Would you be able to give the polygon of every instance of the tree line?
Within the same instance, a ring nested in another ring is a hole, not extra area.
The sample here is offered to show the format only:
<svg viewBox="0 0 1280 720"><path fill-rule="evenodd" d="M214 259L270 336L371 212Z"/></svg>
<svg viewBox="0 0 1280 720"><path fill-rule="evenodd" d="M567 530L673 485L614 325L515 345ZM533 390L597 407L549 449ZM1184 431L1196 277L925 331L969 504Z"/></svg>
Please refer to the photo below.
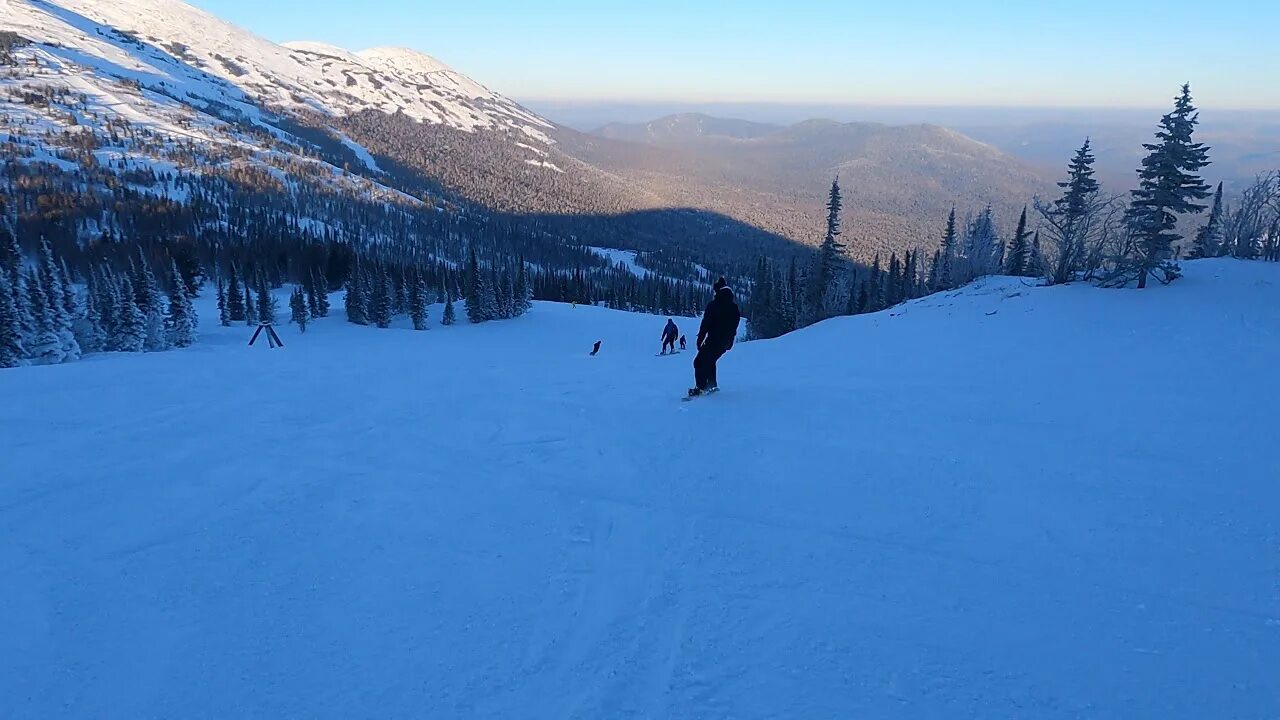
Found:
<svg viewBox="0 0 1280 720"><path fill-rule="evenodd" d="M1199 115L1184 84L1171 112L1161 117L1154 141L1143 145L1146 153L1137 172L1138 186L1125 196L1105 193L1093 175L1095 158L1088 138L1069 161L1059 197L1050 201L1034 198L1030 206L1037 227L1029 229L1028 207L1024 207L1012 235L1002 239L990 206L961 224L952 208L935 252L927 256L922 249L891 255L885 266L877 256L870 268L859 268L845 261L840 240L842 200L838 177L831 185L825 237L808 262L779 266L768 258L760 258L750 280L751 291L746 308L751 338L771 338L834 316L875 312L914 298L955 288L991 273L1036 278L1049 285L1088 280L1107 287L1145 287L1152 278L1166 284L1180 276L1179 259L1227 256L1280 261L1280 172L1259 176L1233 206L1224 202L1222 182L1213 193L1199 172L1209 164L1208 147L1193 138ZM1189 239L1185 232L1187 219L1209 209L1208 219Z"/></svg>

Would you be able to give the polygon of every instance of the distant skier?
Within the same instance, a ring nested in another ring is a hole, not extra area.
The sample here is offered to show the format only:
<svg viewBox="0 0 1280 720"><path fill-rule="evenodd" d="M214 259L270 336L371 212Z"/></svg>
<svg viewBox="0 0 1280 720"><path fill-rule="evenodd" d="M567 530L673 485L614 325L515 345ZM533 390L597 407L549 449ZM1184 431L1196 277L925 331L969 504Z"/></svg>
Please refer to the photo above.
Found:
<svg viewBox="0 0 1280 720"><path fill-rule="evenodd" d="M668 318L661 337L662 345L661 355L665 355L669 352L675 352L675 345L679 335L679 331L672 318Z"/></svg>
<svg viewBox="0 0 1280 720"><path fill-rule="evenodd" d="M693 362L695 374L695 386L687 393L692 397L718 390L716 363L721 356L731 349L736 338L741 316L732 291L722 276L714 285L715 295L711 302L706 306L697 337L698 352Z"/></svg>
<svg viewBox="0 0 1280 720"><path fill-rule="evenodd" d="M681 350L686 350L686 337L682 334L679 339L679 346Z"/></svg>

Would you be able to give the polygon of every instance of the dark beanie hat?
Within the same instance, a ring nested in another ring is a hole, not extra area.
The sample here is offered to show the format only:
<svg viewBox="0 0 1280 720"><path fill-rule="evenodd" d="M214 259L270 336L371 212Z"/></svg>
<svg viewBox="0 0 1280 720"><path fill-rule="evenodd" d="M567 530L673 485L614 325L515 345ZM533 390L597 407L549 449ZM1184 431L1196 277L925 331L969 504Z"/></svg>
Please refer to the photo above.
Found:
<svg viewBox="0 0 1280 720"><path fill-rule="evenodd" d="M722 288L726 287L727 283L724 277L720 276L713 285L713 289L717 291Z"/></svg>

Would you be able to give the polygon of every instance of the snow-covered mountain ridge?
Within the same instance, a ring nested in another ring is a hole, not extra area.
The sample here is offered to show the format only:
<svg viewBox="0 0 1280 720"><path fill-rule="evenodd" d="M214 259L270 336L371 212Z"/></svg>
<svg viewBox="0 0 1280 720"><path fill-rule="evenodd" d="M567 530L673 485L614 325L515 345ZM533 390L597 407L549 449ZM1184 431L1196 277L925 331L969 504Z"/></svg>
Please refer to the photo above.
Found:
<svg viewBox="0 0 1280 720"><path fill-rule="evenodd" d="M552 124L423 53L403 48L376 48L356 53L309 41L278 45L187 4L173 0L9 0L3 10L4 25L34 45L48 62L90 70L96 74L169 87L183 101L224 103L253 115L244 103L254 101L273 108L303 109L340 116L373 109L467 130L485 128L518 130L543 141Z"/></svg>

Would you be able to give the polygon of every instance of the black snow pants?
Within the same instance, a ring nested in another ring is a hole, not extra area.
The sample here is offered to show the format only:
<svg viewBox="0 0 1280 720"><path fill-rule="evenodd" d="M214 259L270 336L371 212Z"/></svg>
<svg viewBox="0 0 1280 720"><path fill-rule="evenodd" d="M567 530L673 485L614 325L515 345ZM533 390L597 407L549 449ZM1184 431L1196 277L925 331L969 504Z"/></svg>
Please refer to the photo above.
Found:
<svg viewBox="0 0 1280 720"><path fill-rule="evenodd" d="M695 374L695 386L699 389L704 391L718 386L716 362L728 351L728 345L707 339L699 350L693 362Z"/></svg>

